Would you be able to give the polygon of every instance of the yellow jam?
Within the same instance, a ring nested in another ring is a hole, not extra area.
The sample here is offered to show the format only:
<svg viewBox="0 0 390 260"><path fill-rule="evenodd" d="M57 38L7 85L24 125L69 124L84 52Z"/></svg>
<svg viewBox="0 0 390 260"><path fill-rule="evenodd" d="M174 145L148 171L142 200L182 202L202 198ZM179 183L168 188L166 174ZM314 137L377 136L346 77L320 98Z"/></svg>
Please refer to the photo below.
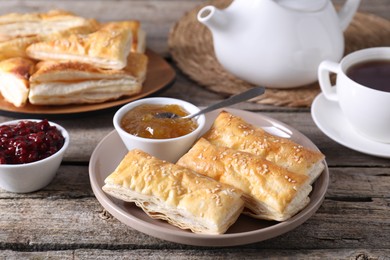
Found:
<svg viewBox="0 0 390 260"><path fill-rule="evenodd" d="M194 131L198 126L197 122L193 119L173 118L160 118L156 115L168 112L173 113L181 117L189 114L179 105L167 105L145 104L136 107L126 113L121 120L120 124L123 129L130 134L140 137L154 139L164 139L180 137Z"/></svg>

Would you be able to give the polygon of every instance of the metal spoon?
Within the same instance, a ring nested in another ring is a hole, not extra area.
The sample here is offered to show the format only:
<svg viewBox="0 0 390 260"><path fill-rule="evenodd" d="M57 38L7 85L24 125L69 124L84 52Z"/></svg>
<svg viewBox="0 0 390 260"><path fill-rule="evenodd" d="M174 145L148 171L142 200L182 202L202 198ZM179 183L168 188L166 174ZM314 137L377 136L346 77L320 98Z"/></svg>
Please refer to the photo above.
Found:
<svg viewBox="0 0 390 260"><path fill-rule="evenodd" d="M203 109L196 113L192 114L182 117L180 118L189 118L189 119L208 112L221 108L225 107L244 101L248 100L257 96L261 95L265 92L265 88L260 86L261 87L256 87L230 97L222 101L209 106ZM164 113L158 113L154 116L157 118L177 118L181 117L174 113L166 112L162 112Z"/></svg>

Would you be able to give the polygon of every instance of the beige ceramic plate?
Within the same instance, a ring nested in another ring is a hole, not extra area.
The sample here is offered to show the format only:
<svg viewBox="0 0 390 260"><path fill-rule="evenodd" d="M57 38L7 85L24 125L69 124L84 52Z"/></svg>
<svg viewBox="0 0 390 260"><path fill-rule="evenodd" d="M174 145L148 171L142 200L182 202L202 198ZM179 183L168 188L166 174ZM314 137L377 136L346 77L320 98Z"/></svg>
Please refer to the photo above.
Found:
<svg viewBox="0 0 390 260"><path fill-rule="evenodd" d="M44 117L74 115L78 115L83 113L99 111L100 110L111 108L125 104L129 102L149 95L173 83L175 78L175 72L171 66L161 57L151 50L147 50L145 54L149 57L148 64L148 68L146 78L141 93L136 95L96 104L84 104L76 105L78 104L55 106L46 106L27 104L23 107L17 108L7 102L0 96L0 114L15 116L20 116L33 115L36 117Z"/></svg>
<svg viewBox="0 0 390 260"><path fill-rule="evenodd" d="M146 215L143 211L132 203L123 202L111 197L103 192L101 188L104 184L104 180L117 166L127 151L115 130L109 134L98 144L91 157L89 167L89 171L90 179L93 191L98 200L106 210L123 223L139 231L158 238L178 243L201 246L231 246L247 244L261 241L275 237L287 232L295 228L300 225L313 215L320 206L324 198L328 186L329 176L328 165L313 185L313 189L310 195L311 200L307 207L295 216L284 222L278 222L257 220L246 216L240 216L236 223L225 234L219 235L210 235L196 234L186 230L182 230L170 225L163 221L152 219ZM231 113L241 117L252 124L263 127L267 131L280 136L290 138L296 142L313 149L318 149L308 138L296 130L276 120L262 115L235 109L226 109ZM216 117L218 112L213 112L206 115L206 124L209 127Z"/></svg>

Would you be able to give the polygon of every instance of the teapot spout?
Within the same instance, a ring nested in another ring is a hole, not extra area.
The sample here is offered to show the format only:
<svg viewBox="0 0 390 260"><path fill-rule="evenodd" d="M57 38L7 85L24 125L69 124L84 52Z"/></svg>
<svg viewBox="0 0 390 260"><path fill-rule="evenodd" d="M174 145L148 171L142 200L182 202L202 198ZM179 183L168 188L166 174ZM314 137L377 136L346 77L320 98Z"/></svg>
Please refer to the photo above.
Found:
<svg viewBox="0 0 390 260"><path fill-rule="evenodd" d="M340 26L343 31L346 30L346 29L352 20L354 15L356 12L359 6L360 2L360 0L348 0L341 9L338 13L338 15L340 22Z"/></svg>
<svg viewBox="0 0 390 260"><path fill-rule="evenodd" d="M213 32L216 31L223 30L227 27L228 20L224 12L220 10L213 6L209 5L202 8L198 13L197 17L198 21L202 23L207 27Z"/></svg>

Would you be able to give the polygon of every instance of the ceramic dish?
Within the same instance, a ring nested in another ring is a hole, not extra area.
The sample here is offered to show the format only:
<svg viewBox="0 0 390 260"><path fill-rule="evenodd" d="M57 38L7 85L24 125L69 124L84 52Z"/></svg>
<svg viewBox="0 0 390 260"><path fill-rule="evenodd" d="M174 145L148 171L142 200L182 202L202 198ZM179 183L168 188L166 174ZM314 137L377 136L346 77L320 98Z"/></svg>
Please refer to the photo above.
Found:
<svg viewBox="0 0 390 260"><path fill-rule="evenodd" d="M27 163L13 164L0 164L0 187L10 192L25 193L36 191L45 187L53 180L62 161L64 154L69 146L70 140L69 134L65 128L53 122L49 122L50 126L54 126L64 138L64 142L61 148L56 152L46 158ZM23 119L19 120L14 120L1 123L0 125L16 125L21 121L26 121L38 123L42 120L30 119ZM27 136L24 134L18 136L22 136L24 140ZM34 148L34 153L38 152ZM47 129L43 131L47 133ZM30 148L26 149L30 151ZM15 141L16 138L12 140Z"/></svg>
<svg viewBox="0 0 390 260"><path fill-rule="evenodd" d="M375 156L386 158L390 158L390 144L376 142L368 139L357 133L344 116L338 104L338 103L327 100L321 92L314 100L311 109L312 118L320 130L331 139L344 146L359 152Z"/></svg>
<svg viewBox="0 0 390 260"><path fill-rule="evenodd" d="M126 132L122 126L122 120L128 112L139 106L146 105L160 105L160 106L176 104L190 114L196 113L200 111L198 107L186 101L174 98L160 97L153 97L151 98L145 98L127 104L121 107L115 114L113 118L113 125L128 150L139 149L155 157L171 162L175 162L188 151L203 131L205 123L205 115L200 115L193 120L196 120L197 128L189 133L185 134L185 135L173 138L157 139L140 137Z"/></svg>
<svg viewBox="0 0 390 260"><path fill-rule="evenodd" d="M112 131L96 147L91 157L89 167L89 172L92 189L96 197L103 207L115 217L125 224L139 231L158 238L178 243L200 246L231 246L247 244L257 242L275 237L287 232L295 228L303 223L314 214L321 204L323 200L328 186L329 178L329 173L327 165L313 186L313 190L310 195L311 201L303 210L293 217L284 222L278 222L257 220L243 215L241 215L237 221L225 234L219 235L212 235L196 234L186 230L182 230L163 221L152 219L132 203L124 202L111 197L102 191L101 187L104 185L104 180L116 167L122 159L127 150L116 131ZM240 110L232 109L225 109L231 113L241 117L253 124L262 127L273 134L291 138L296 142L313 149L318 149L308 138L296 130L276 120L262 115ZM218 114L218 110L206 115L206 128L207 130Z"/></svg>
<svg viewBox="0 0 390 260"><path fill-rule="evenodd" d="M56 106L45 106L33 105L28 103L23 107L18 108L7 102L0 96L0 114L8 116L25 117L31 117L32 114L36 118L49 118L53 116L67 116L78 115L84 113L93 112L116 107L149 95L156 92L161 89L172 84L175 78L175 72L171 66L161 57L151 50L147 50L145 54L149 57L146 79L143 85L142 91L136 95L96 104L76 104Z"/></svg>

